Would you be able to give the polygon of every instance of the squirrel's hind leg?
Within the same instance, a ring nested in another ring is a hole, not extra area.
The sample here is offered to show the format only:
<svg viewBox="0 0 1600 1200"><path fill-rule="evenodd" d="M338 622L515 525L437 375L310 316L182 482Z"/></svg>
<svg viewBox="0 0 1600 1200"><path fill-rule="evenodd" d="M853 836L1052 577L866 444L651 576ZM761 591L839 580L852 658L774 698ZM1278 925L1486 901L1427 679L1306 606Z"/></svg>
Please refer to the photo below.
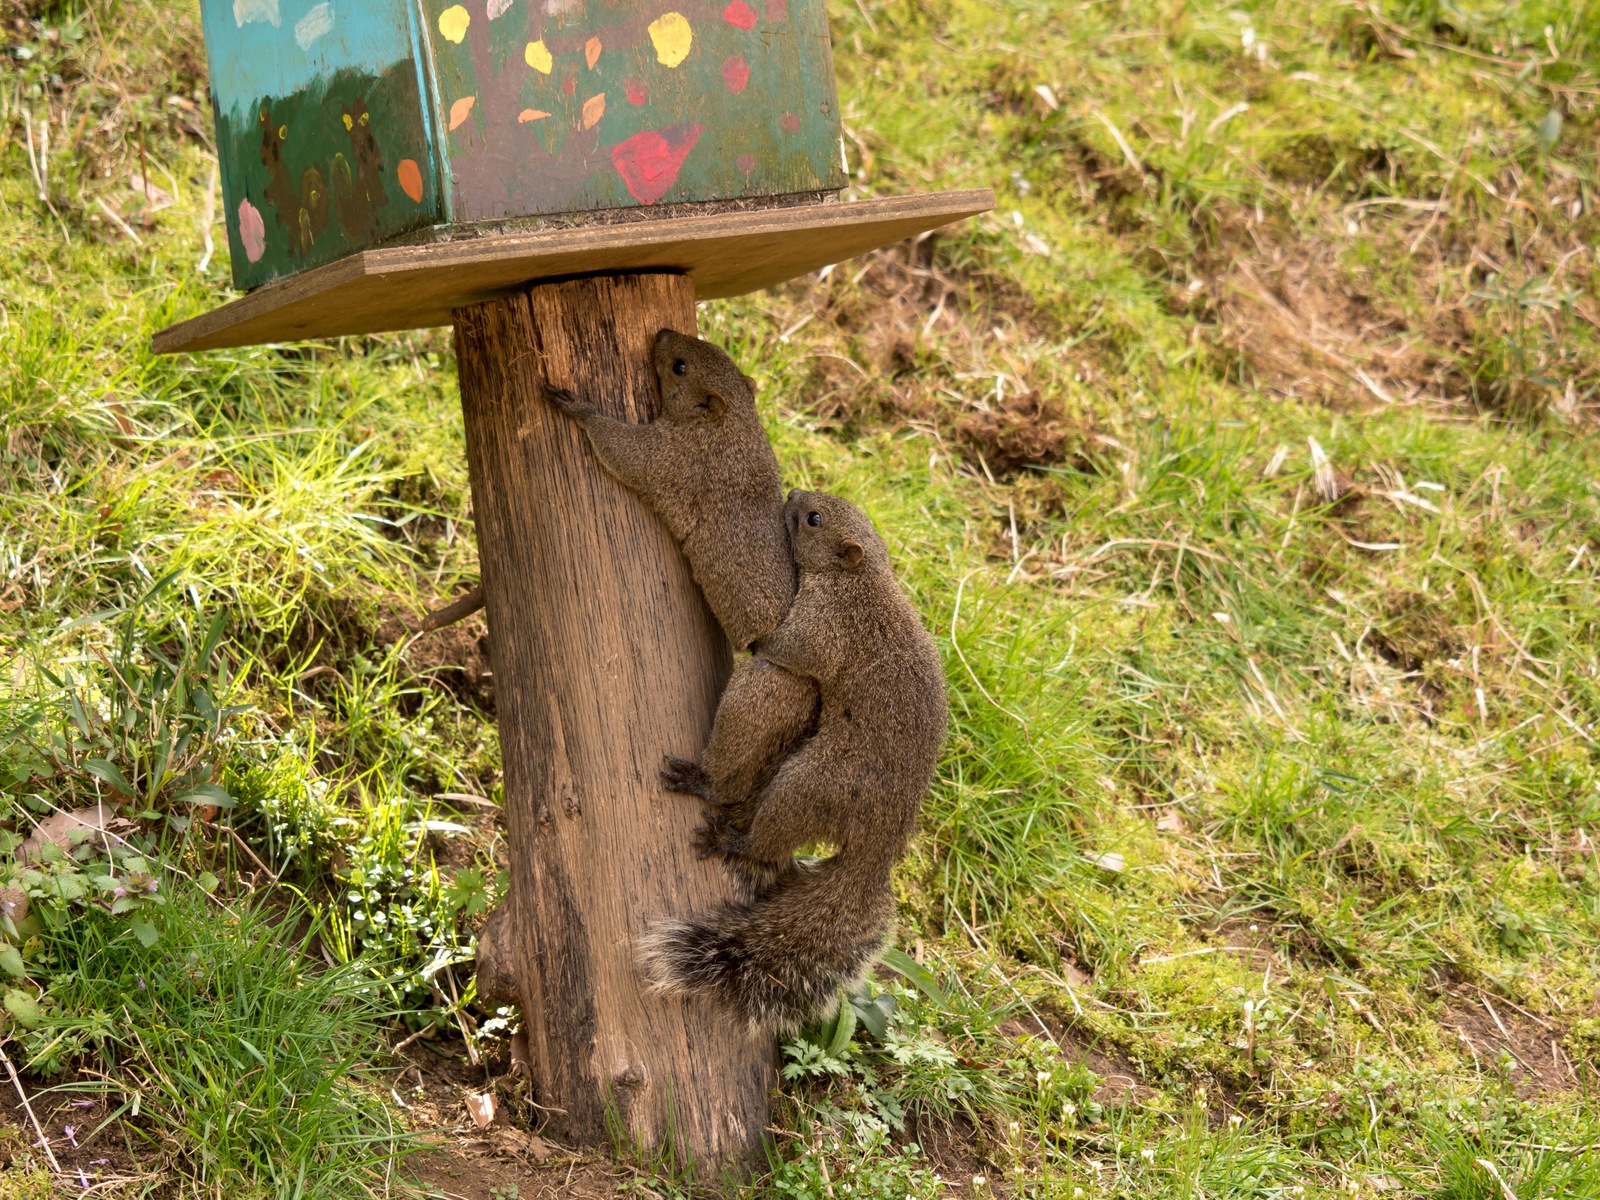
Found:
<svg viewBox="0 0 1600 1200"><path fill-rule="evenodd" d="M755 813L761 795L781 763L788 759L815 729L819 704L816 684L766 661L758 654L738 660L720 701L710 737L701 759L702 770L737 826L747 828Z"/></svg>
<svg viewBox="0 0 1600 1200"><path fill-rule="evenodd" d="M794 869L791 858L780 861L766 861L750 856L748 848L749 834L735 825L724 810L706 807L703 823L696 830L693 843L703 857L718 857L743 886L752 898L770 889L786 873Z"/></svg>
<svg viewBox="0 0 1600 1200"><path fill-rule="evenodd" d="M794 853L810 843L839 841L840 814L837 810L841 799L837 785L831 782L826 749L814 740L783 762L757 801L749 829L725 849L769 870L790 864Z"/></svg>

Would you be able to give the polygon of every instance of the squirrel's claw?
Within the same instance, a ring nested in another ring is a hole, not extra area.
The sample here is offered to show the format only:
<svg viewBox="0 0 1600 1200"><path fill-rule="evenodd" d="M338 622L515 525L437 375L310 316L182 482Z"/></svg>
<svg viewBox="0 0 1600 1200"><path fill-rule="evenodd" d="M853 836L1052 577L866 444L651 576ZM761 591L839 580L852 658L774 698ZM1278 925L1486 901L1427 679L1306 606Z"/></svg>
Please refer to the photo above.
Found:
<svg viewBox="0 0 1600 1200"><path fill-rule="evenodd" d="M544 397L570 417L581 418L593 411L593 406L581 400L569 390L546 384L543 390Z"/></svg>
<svg viewBox="0 0 1600 1200"><path fill-rule="evenodd" d="M666 754L664 758L666 765L660 773L665 785L670 790L698 797L709 803L715 803L716 799L710 778L702 766L694 761Z"/></svg>
<svg viewBox="0 0 1600 1200"><path fill-rule="evenodd" d="M746 836L721 812L708 808L704 815L704 823L696 829L692 844L698 849L700 858L719 857L730 859L743 859L745 852Z"/></svg>

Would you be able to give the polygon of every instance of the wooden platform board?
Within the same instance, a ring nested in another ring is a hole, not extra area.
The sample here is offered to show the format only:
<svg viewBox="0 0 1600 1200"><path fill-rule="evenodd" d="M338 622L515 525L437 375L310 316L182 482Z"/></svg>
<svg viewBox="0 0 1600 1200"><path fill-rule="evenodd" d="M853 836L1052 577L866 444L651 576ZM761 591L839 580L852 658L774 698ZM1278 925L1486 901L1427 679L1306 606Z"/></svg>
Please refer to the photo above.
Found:
<svg viewBox="0 0 1600 1200"><path fill-rule="evenodd" d="M992 190L974 190L651 219L368 249L284 281L267 285L215 310L160 331L152 340L156 353L172 353L451 324L453 309L497 297L533 281L585 273L672 270L689 273L702 300L759 290L993 208Z"/></svg>

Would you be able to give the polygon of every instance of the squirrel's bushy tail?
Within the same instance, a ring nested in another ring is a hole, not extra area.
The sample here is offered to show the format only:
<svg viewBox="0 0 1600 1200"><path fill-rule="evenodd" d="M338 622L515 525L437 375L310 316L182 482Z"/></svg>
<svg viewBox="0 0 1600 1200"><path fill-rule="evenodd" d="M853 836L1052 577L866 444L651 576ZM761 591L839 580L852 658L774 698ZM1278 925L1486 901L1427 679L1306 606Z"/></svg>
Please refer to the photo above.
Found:
<svg viewBox="0 0 1600 1200"><path fill-rule="evenodd" d="M727 903L709 917L657 923L641 944L641 963L654 986L660 991L708 995L746 1020L754 1030L793 1030L834 1010L840 989L857 983L883 946L894 907L887 866L848 862L842 852L821 863L794 866L753 901Z"/></svg>

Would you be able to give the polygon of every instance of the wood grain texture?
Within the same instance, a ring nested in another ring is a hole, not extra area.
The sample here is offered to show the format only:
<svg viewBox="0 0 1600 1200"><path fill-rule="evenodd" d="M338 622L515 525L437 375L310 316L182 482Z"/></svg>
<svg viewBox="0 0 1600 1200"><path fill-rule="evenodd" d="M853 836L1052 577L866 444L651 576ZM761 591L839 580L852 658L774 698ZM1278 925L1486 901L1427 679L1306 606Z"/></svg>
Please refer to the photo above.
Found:
<svg viewBox="0 0 1600 1200"><path fill-rule="evenodd" d="M650 994L636 966L632 946L651 920L705 910L730 893L724 871L696 857L689 840L698 814L683 797L664 792L658 773L664 753L695 756L704 745L730 661L727 643L707 609L673 540L640 500L603 472L580 428L542 399L542 381L576 390L619 419L649 421L660 403L649 356L653 335L664 326L695 333L694 288L684 275L661 274L590 278L541 286L455 313L456 341L481 568L490 623L511 857L513 963L522 997L537 1101L550 1110L558 1137L609 1146L608 1104L637 1144L658 1145L674 1127L680 1148L707 1162L750 1165L760 1154L775 1063L772 1040L752 1038L701 1005Z"/></svg>
<svg viewBox="0 0 1600 1200"><path fill-rule="evenodd" d="M452 310L510 293L535 280L593 272L676 271L689 275L698 299L718 298L758 290L993 208L993 191L981 189L840 203L820 203L516 233L371 249L260 289L215 310L158 332L152 342L158 354L450 324Z"/></svg>

